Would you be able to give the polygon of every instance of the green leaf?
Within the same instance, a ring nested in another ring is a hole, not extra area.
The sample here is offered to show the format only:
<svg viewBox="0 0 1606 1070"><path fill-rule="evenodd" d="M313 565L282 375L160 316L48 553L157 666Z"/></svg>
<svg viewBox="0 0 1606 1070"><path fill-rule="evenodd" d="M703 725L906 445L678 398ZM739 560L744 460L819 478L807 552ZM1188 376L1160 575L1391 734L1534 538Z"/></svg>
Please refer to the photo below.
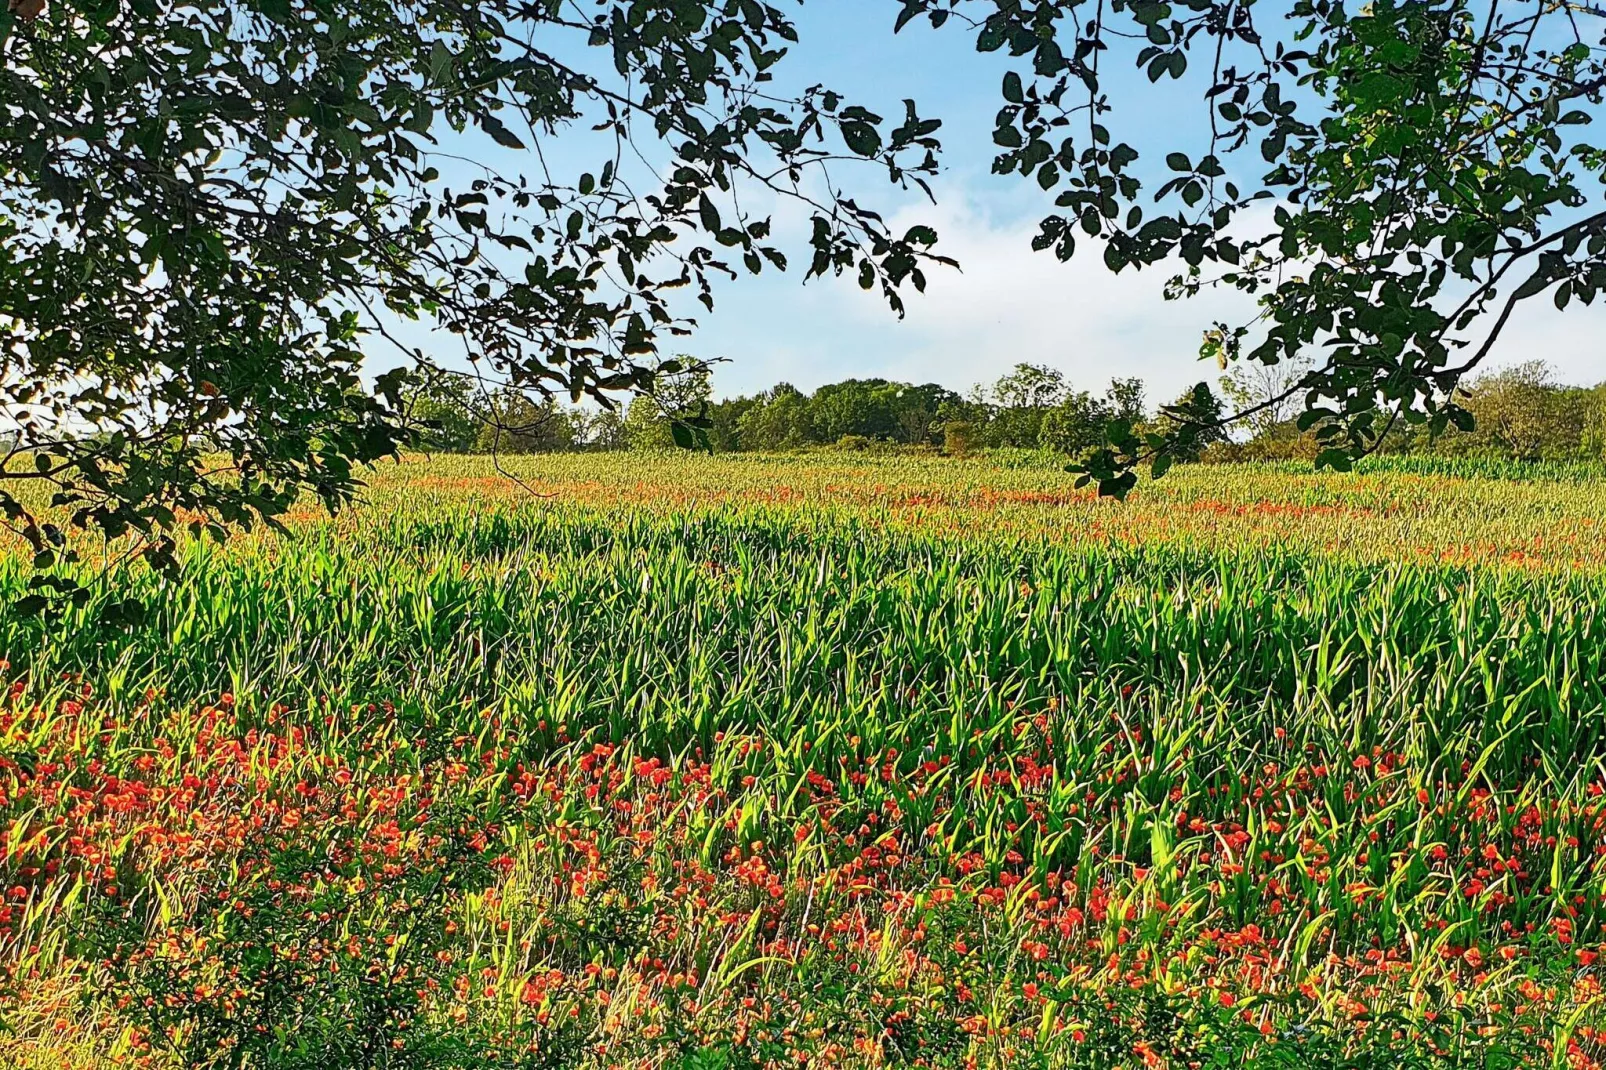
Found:
<svg viewBox="0 0 1606 1070"><path fill-rule="evenodd" d="M100 620L103 625L111 627L132 628L140 626L146 622L149 615L146 606L138 599L130 598L124 600L109 602L100 609Z"/></svg>
<svg viewBox="0 0 1606 1070"><path fill-rule="evenodd" d="M1543 266L1522 283L1513 294L1512 299L1518 301L1534 296L1543 291L1554 281L1548 269Z"/></svg>
<svg viewBox="0 0 1606 1070"><path fill-rule="evenodd" d="M1316 459L1316 466L1318 470L1327 469L1343 473L1353 471L1353 459L1347 450L1336 448L1321 450Z"/></svg>
<svg viewBox="0 0 1606 1070"><path fill-rule="evenodd" d="M419 134L426 134L430 130L434 117L434 109L427 100L420 98L415 102L413 111L406 125L406 129Z"/></svg>
<svg viewBox="0 0 1606 1070"><path fill-rule="evenodd" d="M493 115L486 113L478 116L478 121L480 125L498 144L508 148L517 149L524 149L525 145L500 119Z"/></svg>
<svg viewBox="0 0 1606 1070"><path fill-rule="evenodd" d="M700 222L703 229L711 234L716 234L723 229L720 213L707 194L703 193L699 195L698 207Z"/></svg>
<svg viewBox="0 0 1606 1070"><path fill-rule="evenodd" d="M431 43L428 62L429 72L432 80L439 81L445 73L452 69L454 62L454 57L450 50L442 40L436 39Z"/></svg>
<svg viewBox="0 0 1606 1070"><path fill-rule="evenodd" d="M841 130L843 138L849 149L860 156L872 157L878 154L882 146L881 136L874 126L862 121L850 121L842 124Z"/></svg>
<svg viewBox="0 0 1606 1070"><path fill-rule="evenodd" d="M13 611L17 616L25 618L39 616L48 605L48 600L45 596L37 594L29 594L18 599L12 604Z"/></svg>

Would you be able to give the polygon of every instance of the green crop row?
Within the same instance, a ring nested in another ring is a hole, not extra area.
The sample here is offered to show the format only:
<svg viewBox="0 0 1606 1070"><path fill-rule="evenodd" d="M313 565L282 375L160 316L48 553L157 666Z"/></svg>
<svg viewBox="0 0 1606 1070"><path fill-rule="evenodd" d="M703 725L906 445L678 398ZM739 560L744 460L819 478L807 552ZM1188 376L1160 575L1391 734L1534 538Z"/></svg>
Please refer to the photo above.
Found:
<svg viewBox="0 0 1606 1070"><path fill-rule="evenodd" d="M871 501L824 502L835 476L806 471L795 495L711 497L688 478L678 495L574 489L542 500L389 479L356 515L222 547L188 544L182 580L116 570L66 619L0 621L11 689L0 717L0 941L14 1060L169 1066L1021 1066L1596 1066L1606 1014L1595 966L1606 928L1606 573L1330 555L1305 544L1052 539L1044 521L985 533L986 515L1067 509L966 469L965 483L920 474ZM153 608L135 627L100 624L101 603L134 596ZM902 497L926 513L979 512L965 526L923 525L885 501ZM28 570L0 564L0 595L20 592ZM1408 499L1408 486L1382 483L1367 493ZM1310 493L1291 478L1282 502Z"/></svg>

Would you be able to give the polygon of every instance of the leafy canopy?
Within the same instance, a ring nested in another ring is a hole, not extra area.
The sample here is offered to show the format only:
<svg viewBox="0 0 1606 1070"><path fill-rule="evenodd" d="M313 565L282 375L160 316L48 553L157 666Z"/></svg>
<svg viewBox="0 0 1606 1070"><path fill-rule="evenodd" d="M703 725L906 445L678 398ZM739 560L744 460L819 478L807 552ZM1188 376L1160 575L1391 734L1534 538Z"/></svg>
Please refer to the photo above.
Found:
<svg viewBox="0 0 1606 1070"><path fill-rule="evenodd" d="M1455 389L1490 353L1517 304L1549 292L1558 308L1592 301L1606 284L1606 212L1597 185L1603 154L1586 140L1606 83L1599 8L1534 0L1300 0L1272 7L1240 0L902 0L898 28L918 18L971 30L978 49L1019 59L1003 77L994 171L1029 178L1054 196L1057 212L1044 218L1034 246L1068 260L1082 243L1094 244L1112 271L1180 260L1170 293L1180 297L1210 286L1235 288L1257 299L1252 322L1216 325L1206 336L1204 356L1276 367L1309 359L1312 366L1258 406L1204 418L1208 406L1173 406L1170 433L1118 434L1088 462L1083 478L1116 495L1133 486L1135 465L1150 460L1157 472L1195 452L1213 430L1294 398L1301 430L1317 430L1322 465L1345 469L1403 419L1436 431L1473 423ZM1195 66L1209 143L1202 156L1170 150L1161 170L1123 139L1123 123L1147 123L1151 116L1108 88L1119 65L1134 65L1151 81L1183 78Z"/></svg>
<svg viewBox="0 0 1606 1070"><path fill-rule="evenodd" d="M649 386L657 337L685 329L668 292L688 285L711 308L711 277L786 266L765 219L740 210L761 192L802 202L812 220L809 275L849 271L901 311L900 285L921 286L936 235L925 226L894 235L876 214L809 178L811 170L841 158L875 163L898 186L934 172L937 121L920 119L912 102L892 121L819 86L788 100L764 92L796 31L778 8L752 0L495 0L469 5L433 0L22 0L0 16L0 306L5 330L0 381L11 444L0 465L0 511L33 544L42 573L26 608L39 609L52 592L84 602L89 595L58 572L67 539L24 486L43 485L74 526L133 541L153 564L174 568L172 530L181 523L223 531L280 516L303 489L335 507L355 492L354 466L393 453L407 438L405 365L365 391L358 373L364 347L405 319L423 319L459 336L483 379L495 387L599 398ZM588 126L599 160L578 175L552 174L542 145ZM451 159L438 147L447 131L468 132L485 151L474 160Z"/></svg>

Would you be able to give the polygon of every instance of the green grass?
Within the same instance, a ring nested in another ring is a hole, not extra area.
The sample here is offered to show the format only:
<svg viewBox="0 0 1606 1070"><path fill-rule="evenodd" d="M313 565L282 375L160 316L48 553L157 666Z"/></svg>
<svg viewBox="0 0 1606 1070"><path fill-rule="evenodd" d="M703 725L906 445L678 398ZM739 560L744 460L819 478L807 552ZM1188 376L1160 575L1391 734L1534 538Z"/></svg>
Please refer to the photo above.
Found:
<svg viewBox="0 0 1606 1070"><path fill-rule="evenodd" d="M1365 458L1358 464L1358 471L1367 474L1403 473L1424 476L1530 482L1591 482L1606 478L1606 463L1599 460L1524 460L1502 457L1425 455L1382 455ZM1296 462L1280 466L1291 471L1299 471L1300 465Z"/></svg>
<svg viewBox="0 0 1606 1070"><path fill-rule="evenodd" d="M1606 572L1331 555L1303 544L1198 542L1059 539L1035 497L971 507L989 477L979 467L913 468L882 497L945 490L932 515L981 508L965 525L918 525L872 501L812 505L839 477L802 465L799 504L707 499L704 489L764 476L761 466L685 468L680 498L631 487L622 501L591 485L542 502L388 481L365 512L283 538L191 550L182 583L119 573L97 598L143 597L156 613L135 630L100 627L94 603L64 621L0 623L16 684L0 734L11 909L3 930L15 1037L36 1049L54 1036L155 1065L774 1065L1088 1066L1590 1066L1604 1012L1591 958L1606 939ZM1257 471L1257 501L1310 503L1305 481ZM1567 509L1578 489L1559 483L1509 491L1535 511ZM1040 521L979 535L986 519L1036 509ZM1463 535L1505 519L1464 508ZM1181 482L1169 502L1222 498ZM1415 493L1384 475L1368 496ZM26 571L10 562L0 588L19 590ZM531 471L573 482L568 461ZM37 996L47 976L69 995Z"/></svg>

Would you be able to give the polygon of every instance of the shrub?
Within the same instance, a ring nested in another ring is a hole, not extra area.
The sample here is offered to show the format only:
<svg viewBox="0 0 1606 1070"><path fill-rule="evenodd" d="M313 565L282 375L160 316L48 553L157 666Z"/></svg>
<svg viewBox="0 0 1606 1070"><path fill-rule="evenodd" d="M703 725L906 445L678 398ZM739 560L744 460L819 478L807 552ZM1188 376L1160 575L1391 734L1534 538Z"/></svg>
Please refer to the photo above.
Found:
<svg viewBox="0 0 1606 1070"><path fill-rule="evenodd" d="M943 447L946 454L957 457L965 457L969 452L973 442L973 426L969 421L959 420L950 420L943 425Z"/></svg>

